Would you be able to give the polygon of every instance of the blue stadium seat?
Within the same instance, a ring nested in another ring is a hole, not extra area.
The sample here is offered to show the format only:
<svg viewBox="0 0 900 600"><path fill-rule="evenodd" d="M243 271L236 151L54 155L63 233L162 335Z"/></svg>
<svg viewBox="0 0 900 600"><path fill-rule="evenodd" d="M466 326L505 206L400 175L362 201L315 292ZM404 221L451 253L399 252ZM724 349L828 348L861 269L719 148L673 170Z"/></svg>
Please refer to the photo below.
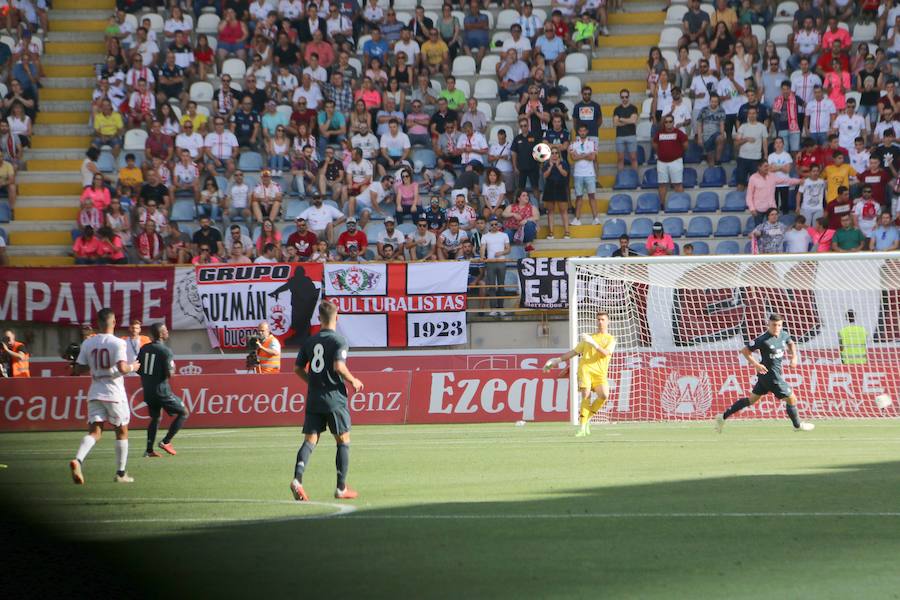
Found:
<svg viewBox="0 0 900 600"><path fill-rule="evenodd" d="M634 190L638 188L638 175L636 169L624 169L621 171L617 172L613 188L615 190Z"/></svg>
<svg viewBox="0 0 900 600"><path fill-rule="evenodd" d="M725 170L721 167L718 166L714 167L709 167L704 170L700 186L704 188L710 187L724 187L726 182Z"/></svg>
<svg viewBox="0 0 900 600"><path fill-rule="evenodd" d="M644 171L641 182L641 188L646 189L653 189L658 188L658 174L656 168L650 168Z"/></svg>
<svg viewBox="0 0 900 600"><path fill-rule="evenodd" d="M637 199L635 214L656 214L660 212L661 205L658 193L654 192L650 193L648 192L640 195Z"/></svg>
<svg viewBox="0 0 900 600"><path fill-rule="evenodd" d="M293 223L283 226L280 230L283 242L286 242L288 237L294 233L297 229L296 225Z"/></svg>
<svg viewBox="0 0 900 600"><path fill-rule="evenodd" d="M617 249L617 245L609 243L603 243L598 246L596 250L595 255L599 257L610 257L615 250Z"/></svg>
<svg viewBox="0 0 900 600"><path fill-rule="evenodd" d="M722 208L723 212L743 212L747 210L746 197L746 192L742 191L731 191L726 194Z"/></svg>
<svg viewBox="0 0 900 600"><path fill-rule="evenodd" d="M732 255L740 253L740 249L739 244L735 241L731 240L727 240L718 243L714 252L718 255Z"/></svg>
<svg viewBox="0 0 900 600"><path fill-rule="evenodd" d="M691 199L689 194L685 192L675 192L667 195L666 201L665 212L675 214L686 213L690 211Z"/></svg>
<svg viewBox="0 0 900 600"><path fill-rule="evenodd" d="M650 218L642 217L632 220L629 236L636 239L642 239L647 238L651 234L653 222Z"/></svg>
<svg viewBox="0 0 900 600"><path fill-rule="evenodd" d="M729 163L733 161L733 148L731 144L726 143L723 152L721 162L724 163Z"/></svg>
<svg viewBox="0 0 900 600"><path fill-rule="evenodd" d="M647 256L648 252L645 243L634 244L629 246L629 249L641 256Z"/></svg>
<svg viewBox="0 0 900 600"><path fill-rule="evenodd" d="M617 239L622 235L626 234L627 230L625 221L621 219L608 219L603 223L601 239L608 240L613 239Z"/></svg>
<svg viewBox="0 0 900 600"><path fill-rule="evenodd" d="M412 153L412 157L413 166L417 167L420 165L425 168L433 168L436 163L436 156L433 150L426 148L415 148Z"/></svg>
<svg viewBox="0 0 900 600"><path fill-rule="evenodd" d="M751 214L745 221L744 229L743 234L748 236L752 230L756 227L756 223L754 218Z"/></svg>
<svg viewBox="0 0 900 600"><path fill-rule="evenodd" d="M258 152L246 151L240 154L237 168L246 171L259 171L263 169L264 163L262 157Z"/></svg>
<svg viewBox="0 0 900 600"><path fill-rule="evenodd" d="M780 216L779 221L787 227L789 228L792 227L795 221L796 217L795 213L787 213Z"/></svg>
<svg viewBox="0 0 900 600"><path fill-rule="evenodd" d="M719 198L716 192L705 191L698 194L694 208L694 212L700 213L713 212L717 212L719 209Z"/></svg>
<svg viewBox="0 0 900 600"><path fill-rule="evenodd" d="M172 221L179 222L192 222L195 218L195 206L193 200L176 200L172 207L170 218Z"/></svg>
<svg viewBox="0 0 900 600"><path fill-rule="evenodd" d="M707 242L701 241L693 241L691 243L694 249L694 255L709 255L709 247Z"/></svg>
<svg viewBox="0 0 900 600"><path fill-rule="evenodd" d="M733 237L741 235L741 226L740 219L736 216L731 215L720 218L718 222L715 233L715 237Z"/></svg>
<svg viewBox="0 0 900 600"><path fill-rule="evenodd" d="M710 218L705 216L695 216L689 221L686 233L686 237L693 238L704 238L711 237L712 233L712 222Z"/></svg>
<svg viewBox="0 0 900 600"><path fill-rule="evenodd" d="M737 187L736 169L735 169L730 172L730 174L728 178L728 186L733 187Z"/></svg>
<svg viewBox="0 0 900 600"><path fill-rule="evenodd" d="M743 253L746 254L751 254L753 253L752 248L752 241L749 241L745 243Z"/></svg>
<svg viewBox="0 0 900 600"><path fill-rule="evenodd" d="M70 230L70 236L73 243L75 242L77 238L81 235L81 229L77 227Z"/></svg>
<svg viewBox="0 0 900 600"><path fill-rule="evenodd" d="M100 171L104 173L111 173L116 171L116 163L114 158L111 153L104 152L100 154L97 160L97 166Z"/></svg>
<svg viewBox="0 0 900 600"><path fill-rule="evenodd" d="M637 159L638 165L643 165L646 161L646 154L643 146L639 144L637 148ZM630 155L626 153L624 163L627 166L632 166L633 168L637 168L631 164Z"/></svg>
<svg viewBox="0 0 900 600"><path fill-rule="evenodd" d="M633 202L630 195L621 193L619 194L614 194L610 199L607 211L607 215L622 215L631 214L633 210Z"/></svg>
<svg viewBox="0 0 900 600"><path fill-rule="evenodd" d="M414 223L406 222L399 225L397 225L397 229L403 233L408 236L413 235L416 231L416 226Z"/></svg>
<svg viewBox="0 0 900 600"><path fill-rule="evenodd" d="M377 221L379 222L372 221L367 224L364 230L364 232L370 243L377 241L379 234L385 231L385 227L383 221Z"/></svg>
<svg viewBox="0 0 900 600"><path fill-rule="evenodd" d="M7 232L2 228L0 228L0 238L8 245L9 238Z"/></svg>
<svg viewBox="0 0 900 600"><path fill-rule="evenodd" d="M664 232L675 238L680 237L684 235L684 223L681 217L674 216L672 217L666 217L663 221Z"/></svg>
<svg viewBox="0 0 900 600"><path fill-rule="evenodd" d="M6 201L0 201L0 221L5 223L11 221L11 211L9 203Z"/></svg>
<svg viewBox="0 0 900 600"><path fill-rule="evenodd" d="M683 175L683 186L687 189L691 189L697 187L697 183L698 177L696 169L689 167L685 167Z"/></svg>
<svg viewBox="0 0 900 600"><path fill-rule="evenodd" d="M698 164L703 160L704 154L701 147L693 140L690 140L683 160L684 164Z"/></svg>
<svg viewBox="0 0 900 600"><path fill-rule="evenodd" d="M304 211L309 207L309 203L304 200L298 200L294 199L288 201L285 211L285 220L289 221L293 221Z"/></svg>

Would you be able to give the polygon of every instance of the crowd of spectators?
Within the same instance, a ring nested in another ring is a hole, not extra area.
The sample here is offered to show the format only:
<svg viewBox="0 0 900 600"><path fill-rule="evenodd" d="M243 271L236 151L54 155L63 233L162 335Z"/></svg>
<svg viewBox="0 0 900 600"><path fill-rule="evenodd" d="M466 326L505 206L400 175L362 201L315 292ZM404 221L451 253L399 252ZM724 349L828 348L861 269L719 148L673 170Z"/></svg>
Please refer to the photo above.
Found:
<svg viewBox="0 0 900 600"><path fill-rule="evenodd" d="M457 258L467 238L478 257L493 253L480 242L495 221L509 244L531 250L543 206L550 225L554 206L563 217L563 236L580 221L569 217L570 183L575 183L578 204L587 199L597 225L596 169L601 111L587 86L578 105L561 101L567 53L594 47L597 36L608 35L606 2L558 2L550 12L517 2L518 14L495 46L488 11L478 0L444 5L437 14L418 6L406 14L383 2L274 0L173 2L166 6L121 0L106 30L107 59L98 72L91 122L95 138L83 162L80 224L89 249L107 232L124 247L126 260L142 263L276 260L428 260ZM467 83L453 76L458 57L472 58L475 69L493 73L500 99L511 103L519 119L495 130ZM553 147L553 157L542 166L531 157L534 146L543 140ZM236 227L243 239L238 246L212 244L209 230L231 240ZM82 254L79 240L74 250L79 262L109 261L109 257ZM372 220L384 223L375 241L365 237Z"/></svg>

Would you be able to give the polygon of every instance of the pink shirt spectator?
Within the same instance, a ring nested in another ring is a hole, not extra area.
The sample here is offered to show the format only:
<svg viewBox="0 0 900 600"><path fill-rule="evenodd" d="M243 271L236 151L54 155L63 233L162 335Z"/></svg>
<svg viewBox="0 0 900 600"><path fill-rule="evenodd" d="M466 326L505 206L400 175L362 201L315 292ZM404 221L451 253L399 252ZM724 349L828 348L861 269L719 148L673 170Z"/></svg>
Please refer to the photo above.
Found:
<svg viewBox="0 0 900 600"><path fill-rule="evenodd" d="M837 40L841 42L842 49L849 49L852 44L852 40L848 31L839 27L833 32L829 29L826 30L822 37L822 48L826 49L830 49L834 41Z"/></svg>
<svg viewBox="0 0 900 600"><path fill-rule="evenodd" d="M80 236L76 239L73 245L73 252L77 258L87 258L89 259L98 257L100 255L101 243L98 237L96 235L87 240L82 236Z"/></svg>
<svg viewBox="0 0 900 600"><path fill-rule="evenodd" d="M663 233L661 238L655 236L651 233L645 243L648 252L650 256L665 256L674 253L674 242L669 234Z"/></svg>
<svg viewBox="0 0 900 600"><path fill-rule="evenodd" d="M749 210L761 213L776 206L775 201L775 187L778 185L800 185L804 181L800 179L787 178L770 173L764 177L758 172L750 176L746 193L746 202Z"/></svg>
<svg viewBox="0 0 900 600"><path fill-rule="evenodd" d="M831 229L826 229L825 231L819 232L813 227L809 227L807 230L812 240L816 252L830 252L832 239L835 232Z"/></svg>
<svg viewBox="0 0 900 600"><path fill-rule="evenodd" d="M852 90L850 83L850 76L849 72L843 71L839 74L834 71L825 74L823 85L824 90L830 88L828 96L832 101L838 111L844 110L846 106L846 99L844 90Z"/></svg>
<svg viewBox="0 0 900 600"><path fill-rule="evenodd" d="M102 211L108 207L111 201L109 190L105 187L100 190L96 190L92 187L88 187L84 189L80 198L82 202L89 199L93 203L94 207Z"/></svg>

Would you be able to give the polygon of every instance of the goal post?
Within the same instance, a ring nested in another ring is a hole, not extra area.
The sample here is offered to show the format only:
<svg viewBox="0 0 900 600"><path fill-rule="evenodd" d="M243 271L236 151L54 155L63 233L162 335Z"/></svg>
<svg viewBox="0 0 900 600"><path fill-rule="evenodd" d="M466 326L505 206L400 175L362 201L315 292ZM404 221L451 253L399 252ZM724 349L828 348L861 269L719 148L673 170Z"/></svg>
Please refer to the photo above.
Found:
<svg viewBox="0 0 900 600"><path fill-rule="evenodd" d="M779 313L799 352L799 364L793 368L785 361L785 378L797 394L800 414L805 419L897 416L900 391L900 253L881 253L785 255L688 256L616 258L573 258L566 260L569 285L569 343L574 348L581 334L595 332L595 314L602 309L610 314L610 331L618 340L610 366L610 398L598 417L612 421L683 421L709 419L751 390L756 374L739 353L742 347L766 331L769 314ZM769 395L739 414L741 418L783 418L783 403ZM570 377L571 420L576 423L580 404L576 383L577 363L572 360ZM885 393L895 401L886 411L876 407L875 398Z"/></svg>

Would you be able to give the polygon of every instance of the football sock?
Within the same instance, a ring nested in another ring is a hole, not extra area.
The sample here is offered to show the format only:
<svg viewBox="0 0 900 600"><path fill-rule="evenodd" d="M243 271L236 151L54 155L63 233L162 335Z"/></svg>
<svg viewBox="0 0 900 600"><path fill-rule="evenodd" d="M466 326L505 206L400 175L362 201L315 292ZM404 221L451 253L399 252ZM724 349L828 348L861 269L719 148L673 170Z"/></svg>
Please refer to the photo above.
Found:
<svg viewBox="0 0 900 600"><path fill-rule="evenodd" d="M580 423L583 424L590 418L591 412L591 406L590 397L582 399L580 410Z"/></svg>
<svg viewBox="0 0 900 600"><path fill-rule="evenodd" d="M165 444L169 444L181 428L183 424L187 417L184 413L180 413L170 425L166 434L162 441Z"/></svg>
<svg viewBox="0 0 900 600"><path fill-rule="evenodd" d="M335 463L337 471L337 489L341 490L345 489L347 475L349 468L349 460L350 444L337 444Z"/></svg>
<svg viewBox="0 0 900 600"><path fill-rule="evenodd" d="M295 467L295 479L302 483L302 477L311 455L315 447L315 445L305 440L298 451Z"/></svg>
<svg viewBox="0 0 900 600"><path fill-rule="evenodd" d="M147 429L147 446L146 450L148 453L153 451L153 448L158 430L159 418L152 419L152 417Z"/></svg>
<svg viewBox="0 0 900 600"><path fill-rule="evenodd" d="M607 399L602 399L598 398L590 407L590 411L592 415L598 413L606 403Z"/></svg>
<svg viewBox="0 0 900 600"><path fill-rule="evenodd" d="M127 439L123 440L115 440L115 450L117 465L117 472L124 473L127 461L128 447L129 444Z"/></svg>
<svg viewBox="0 0 900 600"><path fill-rule="evenodd" d="M751 405L748 398L741 398L735 402L724 412L723 417L725 419L727 419L734 414L747 407Z"/></svg>
<svg viewBox="0 0 900 600"><path fill-rule="evenodd" d="M82 440L76 454L75 458L81 463L83 462L97 441L91 435L85 435Z"/></svg>
<svg viewBox="0 0 900 600"><path fill-rule="evenodd" d="M786 404L785 409L787 415L790 420L795 428L800 428L800 422L796 405Z"/></svg>

